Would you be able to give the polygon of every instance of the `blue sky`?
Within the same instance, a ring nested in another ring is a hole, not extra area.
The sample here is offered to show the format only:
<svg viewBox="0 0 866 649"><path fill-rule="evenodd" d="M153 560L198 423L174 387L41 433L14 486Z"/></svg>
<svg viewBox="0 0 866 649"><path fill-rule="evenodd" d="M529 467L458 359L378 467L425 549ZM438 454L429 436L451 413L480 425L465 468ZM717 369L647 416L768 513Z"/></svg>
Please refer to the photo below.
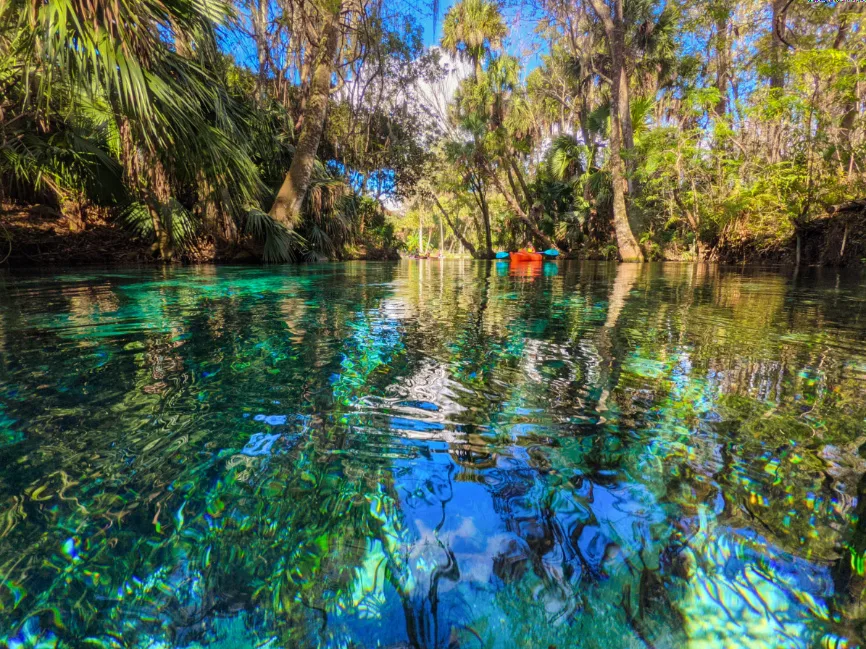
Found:
<svg viewBox="0 0 866 649"><path fill-rule="evenodd" d="M533 33L538 21L528 14L528 10L511 7L502 10L511 34L505 44L505 50L522 60L526 73L541 64L540 53L547 52L546 43L541 43ZM443 20L447 11L458 0L441 0L435 24L432 9L432 0L410 0L402 11L414 11L423 29L423 44L428 47L438 45L441 34ZM248 37L232 29L225 29L222 33L221 43L225 51L233 55L237 63L253 68L257 65L254 46Z"/></svg>

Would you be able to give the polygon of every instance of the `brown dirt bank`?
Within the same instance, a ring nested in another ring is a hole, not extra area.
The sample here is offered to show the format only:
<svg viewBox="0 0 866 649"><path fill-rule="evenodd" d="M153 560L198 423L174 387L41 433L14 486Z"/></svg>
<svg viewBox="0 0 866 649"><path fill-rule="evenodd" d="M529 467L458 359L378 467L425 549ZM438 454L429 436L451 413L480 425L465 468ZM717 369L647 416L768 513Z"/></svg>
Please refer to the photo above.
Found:
<svg viewBox="0 0 866 649"><path fill-rule="evenodd" d="M862 207L859 202L851 202L852 209L829 211L820 217L813 219L799 228L801 264L819 266L866 266L866 203ZM796 264L797 238L796 232L787 242L767 241L747 236L725 236L711 252L710 259L725 263L754 262L789 264Z"/></svg>
<svg viewBox="0 0 866 649"><path fill-rule="evenodd" d="M0 267L26 267L59 265L130 264L160 264L150 244L137 238L105 215L90 209L84 221L72 221L49 205L0 204ZM204 239L180 255L177 261L188 263L230 262L235 263L260 263L252 250L252 246L244 248L219 249L212 240ZM388 260L399 259L398 251L362 247L345 254L346 259Z"/></svg>
<svg viewBox="0 0 866 649"><path fill-rule="evenodd" d="M0 205L0 262L7 266L16 267L50 265L73 265L103 263L139 263L152 259L148 245L134 239L119 227L100 216L90 213L84 227L72 222L47 205Z"/></svg>

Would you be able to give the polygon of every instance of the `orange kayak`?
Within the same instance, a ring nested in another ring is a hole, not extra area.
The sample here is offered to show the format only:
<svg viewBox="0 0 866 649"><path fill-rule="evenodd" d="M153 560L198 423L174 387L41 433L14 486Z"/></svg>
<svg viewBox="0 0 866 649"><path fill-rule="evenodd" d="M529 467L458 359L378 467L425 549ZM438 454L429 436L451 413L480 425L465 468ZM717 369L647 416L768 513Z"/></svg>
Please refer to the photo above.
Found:
<svg viewBox="0 0 866 649"><path fill-rule="evenodd" d="M516 261L509 264L509 275L513 277L521 277L532 278L541 276L543 273L544 264L532 261L528 262L518 262Z"/></svg>
<svg viewBox="0 0 866 649"><path fill-rule="evenodd" d="M510 252L509 255L511 262L543 261L543 254L538 252L530 252L523 250L516 252Z"/></svg>

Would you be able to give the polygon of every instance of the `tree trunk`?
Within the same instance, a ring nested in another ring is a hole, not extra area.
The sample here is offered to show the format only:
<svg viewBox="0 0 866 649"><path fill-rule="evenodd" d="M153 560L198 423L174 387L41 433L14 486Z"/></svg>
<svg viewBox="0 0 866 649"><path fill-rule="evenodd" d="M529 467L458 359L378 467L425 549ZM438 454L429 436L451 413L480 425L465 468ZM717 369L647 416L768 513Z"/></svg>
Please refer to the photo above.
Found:
<svg viewBox="0 0 866 649"><path fill-rule="evenodd" d="M772 0L771 50L770 57L772 66L770 80L771 88L780 89L784 87L785 83L785 77L782 62L784 57L786 46L784 42L785 35L785 15L787 7L790 4L788 0Z"/></svg>
<svg viewBox="0 0 866 649"><path fill-rule="evenodd" d="M226 243L233 245L238 244L238 233L237 224L227 206L231 205L231 198L227 187L224 186L220 188L221 202L220 214L222 225L221 229Z"/></svg>
<svg viewBox="0 0 866 649"><path fill-rule="evenodd" d="M492 241L490 226L489 206L486 200L484 182L483 178L473 172L470 176L470 181L471 193L479 207L482 217L482 223L484 228L486 248L484 256L478 255L478 258L484 258L489 259L493 258ZM476 231L479 230L476 218Z"/></svg>
<svg viewBox="0 0 866 649"><path fill-rule="evenodd" d="M479 192L479 197L484 225L485 233L486 256L487 260L493 258L492 240L491 233L490 217L488 204L482 188Z"/></svg>
<svg viewBox="0 0 866 649"><path fill-rule="evenodd" d="M480 57L476 57L472 56L474 68L473 67L474 76L474 80L477 84L483 70L482 65L482 61Z"/></svg>
<svg viewBox="0 0 866 649"><path fill-rule="evenodd" d="M628 71L626 61L625 28L623 17L623 0L616 0L614 8L617 16L614 21L614 28L610 39L611 55L613 62L615 92L612 97L617 107L618 118L622 125L622 146L624 151L631 151L634 147L634 140L633 127L630 109L630 93ZM627 171L630 171L633 164L628 158L625 162Z"/></svg>
<svg viewBox="0 0 866 649"><path fill-rule="evenodd" d="M205 178L203 173L197 172L197 183L199 191L198 206L203 227L205 233L210 236L216 241L223 239L223 234L219 216L219 206L213 195L213 189Z"/></svg>
<svg viewBox="0 0 866 649"><path fill-rule="evenodd" d="M154 243L151 250L164 260L170 260L172 255L171 242L163 223L162 214L163 206L170 196L170 191L165 170L160 161L153 154L141 149L137 145L132 125L127 118L121 118L118 125L120 141L120 157L125 182L134 187L138 198L147 208L154 232Z"/></svg>
<svg viewBox="0 0 866 649"><path fill-rule="evenodd" d="M866 211L866 198L862 199L857 199L828 207L827 212L833 214L843 212L853 212Z"/></svg>
<svg viewBox="0 0 866 649"><path fill-rule="evenodd" d="M715 108L716 115L721 118L727 113L727 98L729 67L729 57L727 32L731 9L726 5L715 7L716 47L717 66L716 75L716 83L720 96Z"/></svg>
<svg viewBox="0 0 866 649"><path fill-rule="evenodd" d="M79 232L85 229L85 213L82 196L77 193L58 193L58 198L61 205L60 211L66 220L69 231L74 233Z"/></svg>
<svg viewBox="0 0 866 649"><path fill-rule="evenodd" d="M317 152L323 131L329 101L331 80L339 38L340 9L334 13L326 16L317 57L313 67L312 78L299 138L289 171L272 207L270 214L276 221L290 228L294 227L300 219L301 209L308 190Z"/></svg>
<svg viewBox="0 0 866 649"><path fill-rule="evenodd" d="M501 193L510 207L526 226L532 236L546 248L555 248L557 247L537 226L535 222L520 206L516 198L507 192L494 172L490 172L491 177L500 193Z"/></svg>
<svg viewBox="0 0 866 649"><path fill-rule="evenodd" d="M204 232L212 237L218 249L237 242L237 232L236 225L230 213L230 207L232 203L228 188L224 186L217 190L210 182L202 171L196 173L197 191L197 210L203 225Z"/></svg>
<svg viewBox="0 0 866 649"><path fill-rule="evenodd" d="M164 261L171 261L173 253L166 225L162 223L161 211L160 207L149 202L148 208L150 213L155 235L155 241L151 250L158 258Z"/></svg>
<svg viewBox="0 0 866 649"><path fill-rule="evenodd" d="M264 89L267 77L267 55L268 47L267 38L268 10L268 0L254 0L251 4L250 10L253 28L253 36L257 51L258 72L257 79L257 88L260 100Z"/></svg>
<svg viewBox="0 0 866 649"><path fill-rule="evenodd" d="M801 261L801 250L802 246L801 241L801 233L798 231L796 234L795 262L795 266L799 268Z"/></svg>
<svg viewBox="0 0 866 649"><path fill-rule="evenodd" d="M849 92L844 101L840 123L839 141L842 149L848 159L848 181L849 187L853 179L853 166L855 154L855 150L852 144L852 134L858 114L859 96L857 90L858 85L855 79L852 84L854 90ZM848 19L852 13L848 11L841 12L840 21L834 41L833 48L839 51L845 44L849 31ZM846 77L855 75L858 71L856 67L841 73ZM838 4L837 12L843 6Z"/></svg>
<svg viewBox="0 0 866 649"><path fill-rule="evenodd" d="M150 160L147 177L148 184L146 194L147 198L146 202L151 216L155 239L153 250L162 261L171 261L174 253L170 233L173 227L171 212L168 205L171 197L171 193L165 168L159 160L154 157Z"/></svg>
<svg viewBox="0 0 866 649"><path fill-rule="evenodd" d="M533 202L531 196L530 192L522 172L514 159L509 155L509 161L511 166L514 171L525 198L527 206L531 206Z"/></svg>
<svg viewBox="0 0 866 649"><path fill-rule="evenodd" d="M521 199L519 198L521 195L517 188L510 166L506 166L506 176L508 180L513 196L518 197L519 203ZM527 209L531 207L532 203L526 200L525 204Z"/></svg>
<svg viewBox="0 0 866 649"><path fill-rule="evenodd" d="M615 0L613 17L603 0L589 0L595 12L603 24L612 62L611 105L611 125L609 158L613 189L613 219L620 256L623 261L643 261L644 257L635 237L629 219L627 198L629 190L626 169L622 154L624 147L627 151L633 143L628 95L628 80L625 62L625 45L622 0Z"/></svg>
<svg viewBox="0 0 866 649"><path fill-rule="evenodd" d="M439 219L439 249L440 255L444 255L444 225L442 219Z"/></svg>
<svg viewBox="0 0 866 649"><path fill-rule="evenodd" d="M620 143L619 126L612 120L611 146L610 163L613 188L613 219L620 256L623 261L643 261L643 254L631 229L628 217L626 194L627 196L627 184L624 172L624 166L619 149Z"/></svg>
<svg viewBox="0 0 866 649"><path fill-rule="evenodd" d="M439 201L438 197L434 196L434 201L450 228L461 244L461 246L467 249L472 257L476 257L477 253L475 248L456 227L455 223L450 218L446 211Z"/></svg>

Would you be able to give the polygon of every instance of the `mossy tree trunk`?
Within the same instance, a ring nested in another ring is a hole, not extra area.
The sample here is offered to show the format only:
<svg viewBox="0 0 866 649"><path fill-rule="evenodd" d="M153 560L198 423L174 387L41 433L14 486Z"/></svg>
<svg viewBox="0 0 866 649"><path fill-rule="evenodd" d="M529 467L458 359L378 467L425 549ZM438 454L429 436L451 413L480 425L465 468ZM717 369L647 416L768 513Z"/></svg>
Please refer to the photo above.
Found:
<svg viewBox="0 0 866 649"><path fill-rule="evenodd" d="M623 15L623 0L615 0L610 10L603 0L590 0L593 9L602 22L611 58L611 117L609 161L613 188L613 219L620 257L624 261L644 261L644 256L635 236L629 218L628 201L629 187L627 170L623 154L623 150L630 150L633 146L633 137L630 113L628 75L625 58L625 27Z"/></svg>
<svg viewBox="0 0 866 649"><path fill-rule="evenodd" d="M332 11L327 13L322 26L317 55L313 67L308 99L306 103L301 131L289 171L278 193L270 212L272 218L289 228L294 227L300 219L301 209L307 193L324 127L329 100L331 83L340 36L340 18L342 6L338 5Z"/></svg>

